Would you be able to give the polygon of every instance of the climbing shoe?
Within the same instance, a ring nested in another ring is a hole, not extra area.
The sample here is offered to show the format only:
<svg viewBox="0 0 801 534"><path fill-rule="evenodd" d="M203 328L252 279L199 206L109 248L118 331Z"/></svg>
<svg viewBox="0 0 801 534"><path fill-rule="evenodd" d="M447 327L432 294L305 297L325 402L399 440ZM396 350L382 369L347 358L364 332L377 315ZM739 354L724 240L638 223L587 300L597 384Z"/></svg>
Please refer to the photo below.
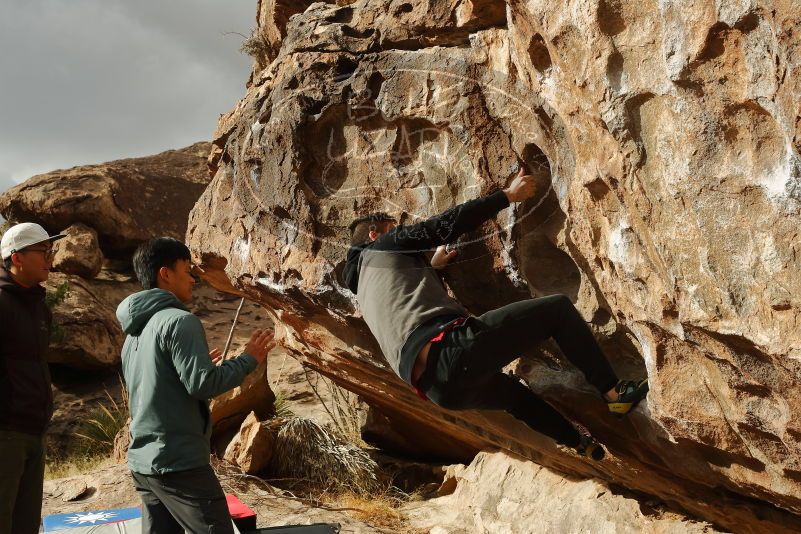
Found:
<svg viewBox="0 0 801 534"><path fill-rule="evenodd" d="M618 399L615 401L607 401L608 408L611 413L616 416L621 417L629 413L641 400L645 398L649 388L647 378L636 381L618 381L614 389L618 394Z"/></svg>
<svg viewBox="0 0 801 534"><path fill-rule="evenodd" d="M605 455L605 450L601 444L591 436L586 434L581 434L580 439L580 443L575 449L578 454L596 461L599 461L603 459Z"/></svg>

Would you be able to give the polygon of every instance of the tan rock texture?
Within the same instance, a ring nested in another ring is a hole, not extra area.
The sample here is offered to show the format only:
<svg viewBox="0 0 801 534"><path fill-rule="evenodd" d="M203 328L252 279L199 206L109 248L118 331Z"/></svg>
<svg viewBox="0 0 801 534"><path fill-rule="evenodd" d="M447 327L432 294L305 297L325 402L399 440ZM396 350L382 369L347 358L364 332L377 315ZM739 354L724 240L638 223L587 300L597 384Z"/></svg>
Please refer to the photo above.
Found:
<svg viewBox="0 0 801 534"><path fill-rule="evenodd" d="M262 363L252 372L246 376L241 385L213 398L210 402L211 419L216 432L231 429L237 429L251 412L256 411L259 418L263 420L272 412L275 396L268 382L267 375L267 363ZM231 357L240 354L242 350L231 353Z"/></svg>
<svg viewBox="0 0 801 534"><path fill-rule="evenodd" d="M260 421L253 411L244 420L237 434L225 450L224 458L227 462L239 466L246 474L255 474L267 467L272 457L276 430L272 431L269 423Z"/></svg>
<svg viewBox="0 0 801 534"><path fill-rule="evenodd" d="M130 446L130 427L131 419L129 418L125 425L118 431L114 438L114 444L111 457L115 464L127 463L127 453Z"/></svg>
<svg viewBox="0 0 801 534"><path fill-rule="evenodd" d="M116 307L123 298L140 288L137 283L114 280L89 280L73 275L67 275L52 272L46 286L53 292L61 286L66 288L64 299L56 303L52 308L54 325L48 357L48 362L61 364L75 368L89 370L115 366L120 363L121 351L124 335L115 314Z"/></svg>
<svg viewBox="0 0 801 534"><path fill-rule="evenodd" d="M54 246L55 254L53 261L53 269L62 273L76 275L86 279L94 278L101 270L103 263L103 256L99 246L97 233L92 228L80 223L75 223L62 232L66 237L55 242Z"/></svg>
<svg viewBox="0 0 801 534"><path fill-rule="evenodd" d="M210 148L209 143L201 142L179 150L171 150L152 156L114 161L97 165L87 165L35 176L0 195L0 212L7 220L23 222L36 222L55 232L79 222L94 228L98 233L102 250L110 257L127 257L139 243L153 237L164 235L181 238L185 235L187 214L210 180L206 164Z"/></svg>
<svg viewBox="0 0 801 534"><path fill-rule="evenodd" d="M286 28L290 17L296 14L302 13L314 0L259 0L257 10L257 26L255 36L264 43L262 51L256 57L255 73L267 66L278 54L283 40L286 34Z"/></svg>
<svg viewBox="0 0 801 534"><path fill-rule="evenodd" d="M801 531L801 395L799 223L801 201L801 8L792 1L640 2L601 0L540 1L360 0L345 6L317 3L288 20L280 50L271 64L256 74L242 101L219 121L210 162L215 177L191 213L187 238L209 281L219 289L250 296L272 310L284 347L298 358L363 397L417 443L421 453L466 458L481 448L501 447L563 472L598 477L654 496L733 531ZM595 330L620 375L648 374L652 389L646 405L622 423L607 416L598 396L549 348L517 367L533 388L597 435L611 449L607 462L592 466L559 450L503 413L450 413L423 402L390 372L340 277L348 241L347 225L357 212L388 210L405 222L428 216L504 185L522 161L552 187L540 199L511 208L464 240L461 259L446 275L454 294L476 314L521 298L559 292L570 296Z"/></svg>
<svg viewBox="0 0 801 534"><path fill-rule="evenodd" d="M598 534L679 534L720 532L707 523L692 521L666 509L657 502L639 501L631 495L593 480L570 479L519 457L512 457L499 452L493 453L481 452L468 467L464 466L445 482L455 482L455 491L444 497L406 505L405 510L412 526L429 530L432 534L582 532Z"/></svg>

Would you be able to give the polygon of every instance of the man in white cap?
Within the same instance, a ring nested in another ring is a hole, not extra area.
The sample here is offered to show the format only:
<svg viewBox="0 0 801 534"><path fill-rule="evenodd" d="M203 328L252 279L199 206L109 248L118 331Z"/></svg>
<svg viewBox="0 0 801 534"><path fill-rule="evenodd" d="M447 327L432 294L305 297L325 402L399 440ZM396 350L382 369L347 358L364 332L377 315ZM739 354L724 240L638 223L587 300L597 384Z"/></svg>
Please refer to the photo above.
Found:
<svg viewBox="0 0 801 534"><path fill-rule="evenodd" d="M44 468L44 434L53 412L53 400L46 356L50 336L51 314L45 302L45 290L40 284L47 281L53 258L52 242L65 236L61 235L50 236L39 224L23 223L9 228L2 237L0 244L3 265L0 269L0 374L0 533L28 534L38 532L40 526Z"/></svg>

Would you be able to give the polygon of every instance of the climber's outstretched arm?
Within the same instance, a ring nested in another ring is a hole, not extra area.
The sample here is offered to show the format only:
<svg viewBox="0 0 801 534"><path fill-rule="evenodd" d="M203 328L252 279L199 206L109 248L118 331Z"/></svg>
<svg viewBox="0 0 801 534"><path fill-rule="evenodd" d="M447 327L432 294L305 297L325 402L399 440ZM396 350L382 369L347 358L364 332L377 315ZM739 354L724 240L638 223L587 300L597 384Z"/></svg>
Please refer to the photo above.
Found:
<svg viewBox="0 0 801 534"><path fill-rule="evenodd" d="M463 234L475 229L514 202L523 201L533 196L535 191L534 178L521 171L507 188L453 207L438 215L416 224L399 226L381 235L376 241L372 249L376 250L409 251L430 251L441 245L454 242Z"/></svg>

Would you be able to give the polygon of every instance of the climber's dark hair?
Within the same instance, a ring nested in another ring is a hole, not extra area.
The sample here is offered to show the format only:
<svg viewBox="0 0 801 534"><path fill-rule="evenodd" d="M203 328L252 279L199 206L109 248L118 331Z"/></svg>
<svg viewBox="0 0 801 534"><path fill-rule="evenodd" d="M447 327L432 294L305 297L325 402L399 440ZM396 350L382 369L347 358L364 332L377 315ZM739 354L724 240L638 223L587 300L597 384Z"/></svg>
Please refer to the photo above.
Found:
<svg viewBox="0 0 801 534"><path fill-rule="evenodd" d="M357 218L348 226L351 233L351 245L356 246L364 243L369 240L369 232L373 230L386 228L387 223L395 223L397 219L384 212L376 212Z"/></svg>

